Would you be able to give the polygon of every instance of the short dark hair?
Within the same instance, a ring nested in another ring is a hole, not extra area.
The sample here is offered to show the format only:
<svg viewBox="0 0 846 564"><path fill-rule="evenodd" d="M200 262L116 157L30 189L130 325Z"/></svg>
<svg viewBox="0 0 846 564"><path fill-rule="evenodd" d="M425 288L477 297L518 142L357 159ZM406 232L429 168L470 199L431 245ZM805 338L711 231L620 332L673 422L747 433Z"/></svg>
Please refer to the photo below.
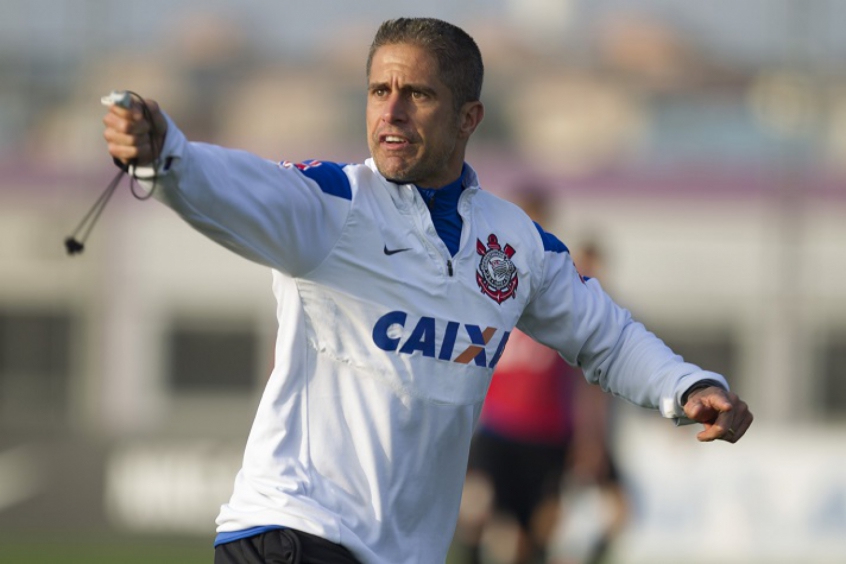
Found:
<svg viewBox="0 0 846 564"><path fill-rule="evenodd" d="M369 79L373 57L379 48L386 45L409 44L424 48L436 58L442 80L452 92L456 111L466 102L480 100L484 71L480 50L471 36L457 26L444 21L432 18L400 18L383 22L377 31L368 54L366 70Z"/></svg>

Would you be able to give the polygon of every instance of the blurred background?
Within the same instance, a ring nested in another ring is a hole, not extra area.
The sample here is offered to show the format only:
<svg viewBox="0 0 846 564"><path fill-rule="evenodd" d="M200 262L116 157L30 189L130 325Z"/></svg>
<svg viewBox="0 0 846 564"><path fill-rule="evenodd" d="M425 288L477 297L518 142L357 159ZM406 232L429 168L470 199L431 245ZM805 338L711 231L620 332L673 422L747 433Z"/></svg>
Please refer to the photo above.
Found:
<svg viewBox="0 0 846 564"><path fill-rule="evenodd" d="M553 199L549 229L570 246L597 240L606 252L603 283L610 294L687 359L724 374L750 405L757 422L739 445L696 443L694 427L676 428L656 414L620 405L614 412L614 449L630 498L630 517L605 562L839 563L846 561L846 184L846 3L835 0L525 0L393 2L272 2L268 0L3 0L0 14L0 562L211 562L216 510L227 500L259 395L271 365L275 323L269 272L208 243L157 203L136 201L122 185L79 257L68 258L62 244L115 173L101 136L101 95L127 88L159 101L190 138L249 150L275 160L325 159L346 162L364 159L364 61L378 23L399 15L434 16L457 23L475 37L486 59L485 120L471 143L468 161L479 171L484 188L508 198L540 188Z"/></svg>

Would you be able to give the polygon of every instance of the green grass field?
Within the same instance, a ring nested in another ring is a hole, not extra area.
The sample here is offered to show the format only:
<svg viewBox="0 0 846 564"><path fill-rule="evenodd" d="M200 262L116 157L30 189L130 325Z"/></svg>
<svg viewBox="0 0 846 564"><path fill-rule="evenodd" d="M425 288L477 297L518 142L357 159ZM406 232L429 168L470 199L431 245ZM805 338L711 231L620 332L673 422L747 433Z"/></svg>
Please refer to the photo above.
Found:
<svg viewBox="0 0 846 564"><path fill-rule="evenodd" d="M211 564L213 560L213 548L211 539L192 539L117 537L105 538L25 535L21 536L0 535L0 563L9 564L151 564Z"/></svg>

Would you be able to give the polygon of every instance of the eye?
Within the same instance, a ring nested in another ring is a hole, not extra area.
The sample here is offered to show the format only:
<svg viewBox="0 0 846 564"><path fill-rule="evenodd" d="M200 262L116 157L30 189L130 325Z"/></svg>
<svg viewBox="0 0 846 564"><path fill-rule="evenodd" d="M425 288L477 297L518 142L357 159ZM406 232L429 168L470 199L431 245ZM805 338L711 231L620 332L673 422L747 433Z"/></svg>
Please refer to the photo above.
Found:
<svg viewBox="0 0 846 564"><path fill-rule="evenodd" d="M385 97L388 93L388 91L386 87L382 86L378 86L371 89L371 95L381 98L381 97Z"/></svg>
<svg viewBox="0 0 846 564"><path fill-rule="evenodd" d="M418 90L412 90L411 95L412 98L416 100L423 100L429 97L428 96L424 91Z"/></svg>

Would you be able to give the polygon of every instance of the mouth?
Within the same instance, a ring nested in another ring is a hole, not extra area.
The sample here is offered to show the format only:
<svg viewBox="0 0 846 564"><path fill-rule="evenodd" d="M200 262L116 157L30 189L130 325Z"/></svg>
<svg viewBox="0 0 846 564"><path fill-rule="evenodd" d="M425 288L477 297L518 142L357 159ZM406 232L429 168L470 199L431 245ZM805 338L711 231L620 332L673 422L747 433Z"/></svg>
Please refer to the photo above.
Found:
<svg viewBox="0 0 846 564"><path fill-rule="evenodd" d="M406 137L402 135L385 133L379 136L379 144L388 149L402 149L408 147L412 142Z"/></svg>

